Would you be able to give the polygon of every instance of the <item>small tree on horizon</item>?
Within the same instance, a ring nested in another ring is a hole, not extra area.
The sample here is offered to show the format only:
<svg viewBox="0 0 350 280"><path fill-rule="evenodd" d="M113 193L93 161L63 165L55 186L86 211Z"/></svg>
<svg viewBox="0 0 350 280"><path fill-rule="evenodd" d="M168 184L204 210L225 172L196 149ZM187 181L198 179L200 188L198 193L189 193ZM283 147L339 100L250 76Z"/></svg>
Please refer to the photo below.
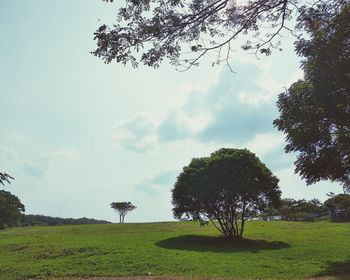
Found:
<svg viewBox="0 0 350 280"><path fill-rule="evenodd" d="M127 213L132 211L137 208L137 207L130 202L113 202L109 205L117 212L118 212L119 216L119 223L124 223L124 220Z"/></svg>

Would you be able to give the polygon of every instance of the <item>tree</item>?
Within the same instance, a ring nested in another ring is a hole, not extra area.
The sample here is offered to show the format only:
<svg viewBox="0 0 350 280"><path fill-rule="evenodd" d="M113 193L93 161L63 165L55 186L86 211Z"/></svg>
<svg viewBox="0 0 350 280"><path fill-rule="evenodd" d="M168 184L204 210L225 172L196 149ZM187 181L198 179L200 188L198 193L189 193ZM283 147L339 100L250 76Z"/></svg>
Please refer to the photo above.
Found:
<svg viewBox="0 0 350 280"><path fill-rule="evenodd" d="M21 202L18 197L14 195L9 192L2 190L0 190L0 230L5 228L5 225L10 226L16 223L23 213L24 213L25 209L24 205Z"/></svg>
<svg viewBox="0 0 350 280"><path fill-rule="evenodd" d="M73 225L94 224L104 224L111 223L107 221L92 219L84 217L82 218L65 218L55 217L40 215L22 215L21 219L20 220L20 225L23 226L30 226L41 225L46 226L67 225Z"/></svg>
<svg viewBox="0 0 350 280"><path fill-rule="evenodd" d="M313 220L317 217L322 216L324 209L322 203L318 199L314 199L307 201L304 199L299 200L295 200L290 198L285 198L287 199L282 199L281 206L279 210L280 215L282 220L293 221L299 221L303 220L308 221Z"/></svg>
<svg viewBox="0 0 350 280"><path fill-rule="evenodd" d="M285 31L295 36L291 21L294 16L300 24L305 18L301 17L308 9L314 10L322 7L331 12L343 3L350 0L313 1L289 0L254 0L237 2L233 0L135 0L126 2L117 12L117 23L110 27L104 24L94 33L98 48L92 53L108 63L114 60L125 65L129 63L135 68L141 62L147 66L158 67L165 58L169 59L171 64L177 66L182 66L184 70L198 63L201 58L209 53L214 53L216 58L212 65L225 61L229 66L230 55L233 50L233 41L249 33L250 37L241 47L245 50L253 50L257 53L269 55L273 49L281 49L280 40ZM113 0L102 0L106 2L113 2Z"/></svg>
<svg viewBox="0 0 350 280"><path fill-rule="evenodd" d="M10 174L0 172L0 182L3 186L4 184L4 182L11 183L10 180L10 179L14 180L14 178L9 175Z"/></svg>
<svg viewBox="0 0 350 280"><path fill-rule="evenodd" d="M259 217L260 218L265 221L279 220L280 218L280 214L279 207L277 208L273 207L269 206L271 207L267 207L262 211L260 212Z"/></svg>
<svg viewBox="0 0 350 280"><path fill-rule="evenodd" d="M338 194L328 199L324 202L324 206L330 211L331 218L335 220L343 220L350 219L350 195L348 194Z"/></svg>
<svg viewBox="0 0 350 280"><path fill-rule="evenodd" d="M113 202L109 205L117 212L118 212L119 216L119 221L120 223L124 223L124 219L127 213L137 208L137 207L130 202Z"/></svg>
<svg viewBox="0 0 350 280"><path fill-rule="evenodd" d="M274 125L286 134L287 144L285 148L285 152L298 152L295 164L296 170L309 185L322 180L329 180L341 183L345 191L350 189L350 19L350 4L348 0L333 13L329 14L327 9L314 11L305 11L302 22L304 27L311 37L307 40L303 39L296 41L296 52L305 59L302 63L305 78L296 82L285 92L279 95L277 103L280 114L279 118L274 121Z"/></svg>
<svg viewBox="0 0 350 280"><path fill-rule="evenodd" d="M184 167L177 180L172 191L173 214L176 219L192 219L204 223L210 221L224 237L231 239L241 239L243 235L245 222L248 218L255 216L261 211L268 206L272 206L277 207L280 199L280 191L278 185L278 180L264 164L252 153L246 149L227 149L223 148L209 155L211 157L194 158L188 166Z"/></svg>

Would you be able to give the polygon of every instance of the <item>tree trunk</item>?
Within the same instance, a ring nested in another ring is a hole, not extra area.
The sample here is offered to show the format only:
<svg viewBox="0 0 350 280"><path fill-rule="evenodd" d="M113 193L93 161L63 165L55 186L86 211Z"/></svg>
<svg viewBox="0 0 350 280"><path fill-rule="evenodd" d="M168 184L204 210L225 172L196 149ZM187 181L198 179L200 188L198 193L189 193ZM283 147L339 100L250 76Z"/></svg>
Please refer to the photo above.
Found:
<svg viewBox="0 0 350 280"><path fill-rule="evenodd" d="M232 220L224 220L219 222L222 231L221 231L224 237L231 240L235 240L239 238L239 230L235 219L234 223Z"/></svg>
<svg viewBox="0 0 350 280"><path fill-rule="evenodd" d="M243 236L244 228L245 221L243 217L242 218L241 223L241 227L239 235L240 238Z"/></svg>
<svg viewBox="0 0 350 280"><path fill-rule="evenodd" d="M232 220L227 221L223 221L219 222L222 231L221 231L224 237L231 240L239 240L243 238L244 229L245 221L246 220L242 219L241 220L240 226L237 217L235 217L233 222Z"/></svg>

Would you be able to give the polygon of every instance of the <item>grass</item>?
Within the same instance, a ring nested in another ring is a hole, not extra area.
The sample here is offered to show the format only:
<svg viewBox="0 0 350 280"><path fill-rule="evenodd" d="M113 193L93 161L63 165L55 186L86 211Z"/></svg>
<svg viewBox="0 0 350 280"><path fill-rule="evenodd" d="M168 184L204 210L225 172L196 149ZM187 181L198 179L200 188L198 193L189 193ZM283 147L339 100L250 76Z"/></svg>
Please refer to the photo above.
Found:
<svg viewBox="0 0 350 280"><path fill-rule="evenodd" d="M267 222L253 221L247 223L245 236L247 240L240 244L233 244L219 238L215 229L209 226L204 228L193 222L174 222L162 223L67 226L15 228L0 232L0 280L66 277L157 275L226 278L263 279L300 279L314 277L331 276L332 279L350 279L350 223L341 224L325 222L306 223L298 222Z"/></svg>

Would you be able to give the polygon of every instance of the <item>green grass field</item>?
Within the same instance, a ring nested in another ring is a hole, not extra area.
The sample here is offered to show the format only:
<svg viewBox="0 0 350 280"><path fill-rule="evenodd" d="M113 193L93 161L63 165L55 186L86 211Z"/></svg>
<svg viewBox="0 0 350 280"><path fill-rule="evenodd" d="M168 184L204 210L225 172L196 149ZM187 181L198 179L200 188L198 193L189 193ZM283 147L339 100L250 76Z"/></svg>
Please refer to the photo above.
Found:
<svg viewBox="0 0 350 280"><path fill-rule="evenodd" d="M299 279L329 275L336 279L350 279L350 224L322 222L309 223L293 222L255 222L247 222L245 237L248 239L242 244L233 244L222 241L213 227L200 227L197 223L187 222L170 222L164 223L67 226L15 228L0 232L0 279L14 279L51 278L81 276L123 276L146 275L191 276L196 277L265 279Z"/></svg>

